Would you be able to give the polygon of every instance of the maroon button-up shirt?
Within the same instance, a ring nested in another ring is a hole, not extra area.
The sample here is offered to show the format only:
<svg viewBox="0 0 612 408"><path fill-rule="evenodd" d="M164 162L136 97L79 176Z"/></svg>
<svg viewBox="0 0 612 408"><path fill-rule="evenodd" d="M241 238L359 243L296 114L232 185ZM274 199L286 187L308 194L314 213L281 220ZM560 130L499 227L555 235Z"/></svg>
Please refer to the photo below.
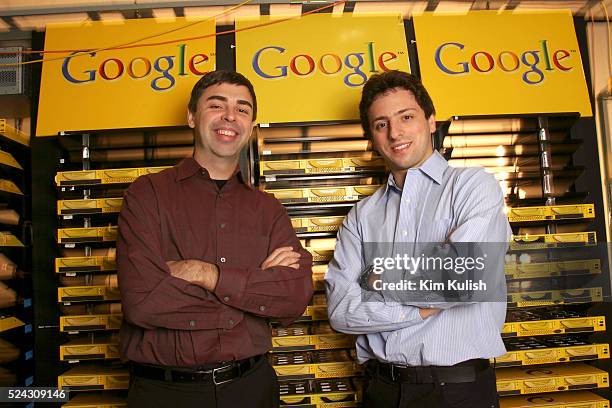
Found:
<svg viewBox="0 0 612 408"><path fill-rule="evenodd" d="M271 348L271 336L268 324L271 319L288 323L302 314L312 295L312 257L300 245L284 208L274 197L245 185L236 174L220 190L206 171L191 157L172 168L153 175L139 177L126 192L119 220L119 235L117 245L118 274L124 317L121 333L121 353L123 359L143 363L184 367L245 358L264 353ZM166 261L196 259L218 265L219 280L213 293L170 274ZM289 245L302 254L298 269L280 266L263 270L259 267L273 249Z"/></svg>

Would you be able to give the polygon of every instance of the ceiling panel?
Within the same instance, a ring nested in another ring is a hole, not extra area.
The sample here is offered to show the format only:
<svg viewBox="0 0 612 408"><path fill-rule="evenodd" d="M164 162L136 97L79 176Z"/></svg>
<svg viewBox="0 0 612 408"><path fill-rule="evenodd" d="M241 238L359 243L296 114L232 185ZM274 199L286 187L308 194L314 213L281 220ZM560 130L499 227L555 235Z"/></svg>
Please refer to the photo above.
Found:
<svg viewBox="0 0 612 408"><path fill-rule="evenodd" d="M87 17L78 12L100 12L93 18L117 20L134 15L137 9L141 10L140 15L151 15L162 18L175 18L174 8L184 11L184 15L191 18L210 17L238 4L241 0L0 0L0 16L13 16L21 30L44 29L45 23L58 22L86 21ZM404 18L408 18L412 15L424 12L428 7L438 12L464 12L483 9L502 10L507 8L516 10L553 9L570 9L574 14L585 15L588 20L592 11L594 18L601 20L605 18L605 13L600 0L405 0L401 1L369 0L371 1L356 1L352 12L356 15L388 13L401 13ZM302 10L302 2L292 0L253 0L248 4L242 6L231 14L220 19L219 24L232 24L236 16L259 16L259 4L270 4L270 15L299 15ZM334 6L333 15L341 15L346 5L341 4ZM321 6L332 1L315 0L308 1L303 2ZM612 18L612 0L605 0L608 12ZM9 24L3 21L0 25L0 30L10 30ZM152 10L154 12L144 13L143 10ZM41 15L38 17L26 17L29 15Z"/></svg>

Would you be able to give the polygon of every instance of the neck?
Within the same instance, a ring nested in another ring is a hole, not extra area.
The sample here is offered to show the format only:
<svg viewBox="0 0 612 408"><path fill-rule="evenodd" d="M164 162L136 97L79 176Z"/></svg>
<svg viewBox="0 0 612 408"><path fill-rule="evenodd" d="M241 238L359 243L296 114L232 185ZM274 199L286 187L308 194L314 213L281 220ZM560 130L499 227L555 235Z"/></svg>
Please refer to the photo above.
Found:
<svg viewBox="0 0 612 408"><path fill-rule="evenodd" d="M198 164L209 172L211 179L216 180L228 180L234 173L239 163L239 157L220 157L213 154L206 154L209 152L196 151L194 154L194 158Z"/></svg>
<svg viewBox="0 0 612 408"><path fill-rule="evenodd" d="M391 172L393 175L395 183L400 189L403 189L404 184L407 172L407 169L399 169L401 170L396 170Z"/></svg>

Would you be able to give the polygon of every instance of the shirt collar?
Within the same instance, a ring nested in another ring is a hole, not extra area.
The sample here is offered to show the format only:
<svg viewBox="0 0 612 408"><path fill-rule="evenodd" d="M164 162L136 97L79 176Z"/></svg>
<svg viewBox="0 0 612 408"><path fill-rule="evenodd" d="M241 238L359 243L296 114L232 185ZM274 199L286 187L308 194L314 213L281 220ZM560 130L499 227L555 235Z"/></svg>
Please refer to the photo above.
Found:
<svg viewBox="0 0 612 408"><path fill-rule="evenodd" d="M212 180L209 173L207 169L203 167L192 157L189 157L182 160L177 166L177 173L176 180L181 181L197 174L203 174L207 179ZM246 183L238 165L232 176L228 181L234 178L238 179L239 181L248 186L248 183Z"/></svg>
<svg viewBox="0 0 612 408"><path fill-rule="evenodd" d="M447 167L449 166L446 160L438 151L434 150L433 154L420 166L420 170L431 178L437 183L440 184L442 180L443 174Z"/></svg>
<svg viewBox="0 0 612 408"><path fill-rule="evenodd" d="M441 183L444 172L449 165L445 158L441 155L438 151L434 150L433 154L419 167L413 170L419 170L429 177L434 181L439 184ZM401 191L401 189L397 185L392 173L389 173L388 180L385 189L386 194L390 186L391 187Z"/></svg>

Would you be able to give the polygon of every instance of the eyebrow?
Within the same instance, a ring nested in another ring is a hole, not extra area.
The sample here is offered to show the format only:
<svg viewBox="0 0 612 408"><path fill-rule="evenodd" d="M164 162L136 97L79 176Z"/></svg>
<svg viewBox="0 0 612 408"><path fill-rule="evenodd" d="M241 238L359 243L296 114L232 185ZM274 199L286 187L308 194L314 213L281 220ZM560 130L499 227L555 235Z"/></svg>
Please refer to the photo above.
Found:
<svg viewBox="0 0 612 408"><path fill-rule="evenodd" d="M412 108L406 108L398 111L394 114L392 116L400 115L409 111L415 111L418 109ZM382 120L388 118L385 116L380 116L373 119L372 118L372 122L379 121L377 120Z"/></svg>
<svg viewBox="0 0 612 408"><path fill-rule="evenodd" d="M212 95L208 97L207 100L221 100L219 101L227 102L228 100L228 98L224 96L218 95ZM240 99L236 102L241 105L246 105L253 109L253 106L249 101Z"/></svg>

